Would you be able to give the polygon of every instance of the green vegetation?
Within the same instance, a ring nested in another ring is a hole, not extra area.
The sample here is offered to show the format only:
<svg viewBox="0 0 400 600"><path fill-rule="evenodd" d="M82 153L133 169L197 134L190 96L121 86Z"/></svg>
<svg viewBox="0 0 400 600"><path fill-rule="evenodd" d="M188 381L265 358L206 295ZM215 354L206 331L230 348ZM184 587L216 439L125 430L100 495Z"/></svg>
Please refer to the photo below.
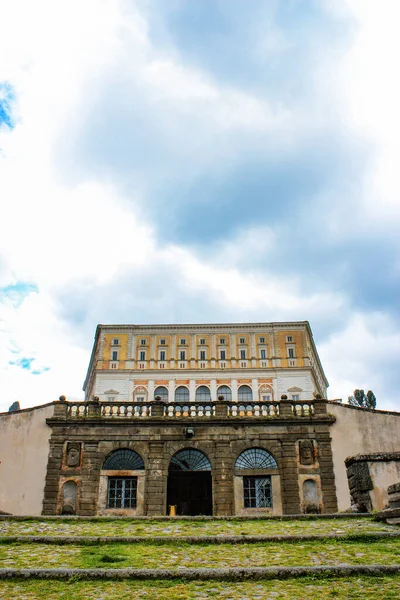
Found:
<svg viewBox="0 0 400 600"><path fill-rule="evenodd" d="M183 569L191 567L229 567L304 566L352 564L400 564L400 539L387 539L363 543L359 542L330 540L314 542L293 543L287 542L244 544L234 546L226 544L216 545L205 544L197 545L181 544L177 546L154 544L147 542L135 544L117 544L90 546L79 545L57 546L49 546L38 544L9 544L0 546L0 561L2 567L33 568L39 566L43 568L61 567L80 568L113 568L118 567Z"/></svg>
<svg viewBox="0 0 400 600"><path fill-rule="evenodd" d="M348 396L348 403L354 406L357 406L369 409L370 410L375 410L377 401L374 393L370 390L365 394L364 389L355 389L352 396Z"/></svg>
<svg viewBox="0 0 400 600"><path fill-rule="evenodd" d="M0 600L83 600L165 600L206 600L210 598L230 600L310 600L314 598L321 600L333 599L342 600L363 600L370 598L377 600L397 600L400 596L400 576L375 578L365 577L333 580L321 579L315 580L308 578L285 581L243 582L234 583L222 582L186 582L181 581L165 582L152 581L128 582L84 582L60 583L52 581L0 582Z"/></svg>
<svg viewBox="0 0 400 600"><path fill-rule="evenodd" d="M400 597L400 575L376 577L354 576L333 578L323 574L299 579L231 582L221 581L184 581L185 570L194 567L226 568L239 567L290 566L400 564L400 538L375 539L369 534L398 530L369 518L360 518L293 520L211 520L207 521L185 520L73 520L48 521L37 519L23 521L0 520L0 568L82 568L103 569L128 568L164 568L176 570L178 579L171 581L81 581L76 578L69 581L18 580L0 581L0 600L122 600L129 599L164 600L205 600L211 598L237 600L312 599L396 599ZM192 545L179 540L179 536L214 535L273 535L330 534L347 535L347 539L326 538L316 541L292 540L263 543L215 544L204 543ZM115 543L90 545L75 543L66 545L23 542L17 543L1 543L1 535L82 536L143 536L139 543ZM154 535L167 538L156 544L146 538ZM168 544L170 537L176 538L177 544ZM356 540L350 536L363 536Z"/></svg>
<svg viewBox="0 0 400 600"><path fill-rule="evenodd" d="M54 521L32 520L26 521L0 520L0 535L29 535L64 536L161 536L224 535L290 535L313 534L330 534L349 535L385 531L393 531L393 527L367 518L360 519L348 518L341 519L279 520L251 520L247 521L235 519L229 520L208 520L204 521L176 520L116 520L80 521L66 520Z"/></svg>

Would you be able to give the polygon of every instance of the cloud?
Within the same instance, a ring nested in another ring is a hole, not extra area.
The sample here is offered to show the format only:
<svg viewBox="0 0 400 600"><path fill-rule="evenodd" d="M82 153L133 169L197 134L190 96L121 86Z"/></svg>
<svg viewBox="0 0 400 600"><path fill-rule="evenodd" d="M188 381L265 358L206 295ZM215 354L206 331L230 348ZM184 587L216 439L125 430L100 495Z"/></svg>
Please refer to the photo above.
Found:
<svg viewBox="0 0 400 600"><path fill-rule="evenodd" d="M255 1L252 6L220 0L215 2L118 2L72 1L63 7L46 0L33 3L14 0L0 24L0 72L14 95L6 101L15 127L0 130L0 196L3 208L0 229L1 382L5 408L18 398L24 406L50 401L63 393L72 398L82 397L81 387L97 322L169 322L310 320L334 396L348 396L355 387L372 387L381 406L395 406L394 360L399 357L399 187L396 170L398 147L397 87L393 75L399 43L395 31L398 8L385 0L383 9L370 1L346 0L312 3Z"/></svg>

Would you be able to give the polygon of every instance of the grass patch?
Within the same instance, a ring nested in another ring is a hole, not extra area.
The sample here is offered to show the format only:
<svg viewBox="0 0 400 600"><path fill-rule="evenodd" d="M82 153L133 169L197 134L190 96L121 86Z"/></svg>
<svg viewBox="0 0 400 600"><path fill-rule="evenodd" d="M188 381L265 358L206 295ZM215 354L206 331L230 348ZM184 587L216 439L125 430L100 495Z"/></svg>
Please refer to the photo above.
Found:
<svg viewBox="0 0 400 600"><path fill-rule="evenodd" d="M39 567L48 568L57 567L88 568L115 567L184 569L194 567L228 567L307 566L351 564L382 564L391 565L400 563L400 539L389 539L387 540L373 540L368 542L328 540L298 543L282 542L232 545L224 544L218 545L202 544L198 545L182 544L175 546L149 543L127 544L114 544L93 546L77 545L50 547L45 545L20 543L0 546L0 567L29 568Z"/></svg>
<svg viewBox="0 0 400 600"><path fill-rule="evenodd" d="M384 531L395 531L395 527L376 521L372 518L356 519L352 518L332 519L295 521L281 520L253 520L245 521L236 519L199 521L181 520L161 521L156 519L143 521L116 520L105 520L42 521L39 519L26 521L0 520L0 535L34 535L99 536L115 535L146 536L154 535L159 536L222 535L282 535L321 534L334 533L346 535Z"/></svg>
<svg viewBox="0 0 400 600"><path fill-rule="evenodd" d="M167 598L171 600L206 600L210 598L217 598L229 600L275 600L307 600L315 598L326 600L334 598L340 600L364 600L369 597L378 600L397 600L400 596L400 576L385 576L376 578L362 577L332 580L306 578L286 581L244 582L233 583L223 582L194 582L186 583L181 581L165 582L154 581L148 582L77 582L73 583L48 581L40 581L0 582L0 600L72 600L135 600L139 599L156 600Z"/></svg>

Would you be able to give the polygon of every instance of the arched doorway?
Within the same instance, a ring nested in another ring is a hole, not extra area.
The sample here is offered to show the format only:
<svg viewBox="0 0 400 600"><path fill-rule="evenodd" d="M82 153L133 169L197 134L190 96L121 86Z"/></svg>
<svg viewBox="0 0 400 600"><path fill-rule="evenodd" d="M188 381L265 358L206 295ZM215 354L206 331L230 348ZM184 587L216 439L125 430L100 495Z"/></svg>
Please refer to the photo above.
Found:
<svg viewBox="0 0 400 600"><path fill-rule="evenodd" d="M176 506L176 515L212 515L212 488L211 465L206 455L197 449L187 448L180 451L173 456L169 465L167 495L167 514L169 514L169 506Z"/></svg>

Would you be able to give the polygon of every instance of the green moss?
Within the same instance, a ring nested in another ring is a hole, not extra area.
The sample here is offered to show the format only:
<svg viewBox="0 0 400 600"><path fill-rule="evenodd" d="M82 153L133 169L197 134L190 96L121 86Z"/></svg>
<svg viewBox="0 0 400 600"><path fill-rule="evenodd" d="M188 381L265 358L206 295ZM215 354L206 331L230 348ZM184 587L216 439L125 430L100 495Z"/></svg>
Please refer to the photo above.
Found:
<svg viewBox="0 0 400 600"><path fill-rule="evenodd" d="M307 578L287 581L243 582L234 583L220 582L194 582L186 583L181 581L165 582L154 581L144 582L89 582L61 583L50 581L38 581L0 582L0 599L5 600L72 600L134 600L138 599L155 600L201 600L211 598L238 600L262 600L278 598L278 600L307 600L315 598L319 600L335 599L344 600L363 600L370 598L377 600L397 600L400 595L400 576L378 578L362 577L333 580Z"/></svg>
<svg viewBox="0 0 400 600"><path fill-rule="evenodd" d="M59 567L92 568L116 567L185 569L191 567L226 567L304 566L354 564L400 564L400 540L396 539L370 541L367 545L356 541L344 541L330 540L314 542L292 543L283 542L231 545L226 544L216 545L205 544L197 545L182 544L174 546L148 543L128 544L115 544L91 546L80 545L60 546L49 546L37 544L13 544L0 546L0 559L2 567L31 568L40 566L44 568ZM105 565L104 555L110 557L109 564Z"/></svg>
<svg viewBox="0 0 400 600"><path fill-rule="evenodd" d="M231 519L226 521L220 520L197 521L183 520L175 520L165 521L155 520L137 521L121 520L91 521L81 520L41 521L40 519L27 521L0 521L0 534L5 535L78 535L82 536L117 535L151 535L164 536L195 535L283 535L336 533L341 534L350 534L386 531L393 531L394 527L376 521L372 519L344 519L302 520L297 521L279 520L252 520L246 521Z"/></svg>

